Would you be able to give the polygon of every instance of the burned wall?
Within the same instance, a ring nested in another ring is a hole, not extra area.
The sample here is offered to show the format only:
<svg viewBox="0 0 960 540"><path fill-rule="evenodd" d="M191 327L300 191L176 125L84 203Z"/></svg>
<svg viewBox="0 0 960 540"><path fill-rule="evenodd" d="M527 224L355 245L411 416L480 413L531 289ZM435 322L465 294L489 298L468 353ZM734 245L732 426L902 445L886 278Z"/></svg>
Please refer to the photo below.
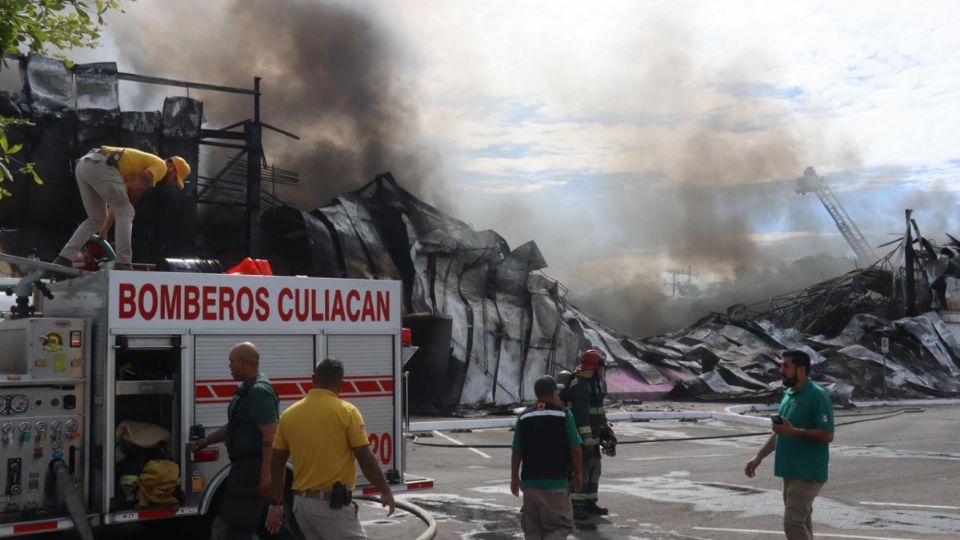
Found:
<svg viewBox="0 0 960 540"><path fill-rule="evenodd" d="M541 271L548 265L533 241L513 249L494 231L476 231L467 224L446 215L408 193L387 172L357 191L342 194L325 207L299 214L291 209L272 211L265 219L263 245L272 246L271 261L275 267L305 269L313 276L403 280L404 286L404 314L415 329L414 341L422 340L423 348L409 362L412 411L423 413L449 412L460 405L483 406L508 406L534 399L533 382L542 375L573 368L579 353L590 346L604 349L610 357L635 371L640 386L662 384L665 376L626 345L628 337L602 325L567 302L564 287Z"/></svg>

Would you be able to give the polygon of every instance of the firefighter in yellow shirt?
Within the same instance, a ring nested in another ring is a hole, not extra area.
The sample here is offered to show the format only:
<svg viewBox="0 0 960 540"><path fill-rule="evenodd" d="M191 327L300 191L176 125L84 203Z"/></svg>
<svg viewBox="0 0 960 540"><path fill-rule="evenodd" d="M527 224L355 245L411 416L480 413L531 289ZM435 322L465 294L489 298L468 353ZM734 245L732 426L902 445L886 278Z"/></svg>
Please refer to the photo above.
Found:
<svg viewBox="0 0 960 540"><path fill-rule="evenodd" d="M190 167L182 157L174 156L164 160L155 155L132 148L102 146L93 149L80 159L75 170L79 191L87 216L53 262L65 266L70 266L89 237L96 232L105 237L116 218L115 248L117 255L116 268L129 268L132 258L132 230L134 215L134 206L146 189L163 182L175 185L182 191L185 179L190 175Z"/></svg>
<svg viewBox="0 0 960 540"><path fill-rule="evenodd" d="M299 527L307 540L348 538L353 539L367 538L357 515L358 510L350 495L355 488L357 463L366 478L380 491L381 504L389 509L388 516L395 511L395 501L381 469L369 446L363 418L357 408L337 395L343 380L343 365L339 360L327 359L318 364L313 375L313 388L305 397L282 412L273 442L271 503L266 524L267 531L274 535L281 527L284 512L283 497L285 478L284 468L289 458L293 466L293 513Z"/></svg>

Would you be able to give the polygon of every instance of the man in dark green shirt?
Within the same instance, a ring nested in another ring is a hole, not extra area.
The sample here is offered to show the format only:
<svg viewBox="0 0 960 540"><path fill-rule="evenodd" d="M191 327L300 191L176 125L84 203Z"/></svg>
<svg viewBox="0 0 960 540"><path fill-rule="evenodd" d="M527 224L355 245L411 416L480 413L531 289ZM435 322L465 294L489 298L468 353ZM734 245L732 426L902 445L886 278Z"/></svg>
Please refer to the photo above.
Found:
<svg viewBox="0 0 960 540"><path fill-rule="evenodd" d="M578 491L582 486L581 439L577 431L572 413L560 405L558 384L551 376L543 376L535 382L534 389L538 402L524 410L518 418L514 433L511 463L511 491L515 497L523 489L523 499L521 524L525 539L548 540L566 538L574 526L570 496L571 470L573 488Z"/></svg>
<svg viewBox="0 0 960 540"><path fill-rule="evenodd" d="M233 346L229 356L229 366L233 380L242 381L228 407L228 423L210 436L193 442L192 449L199 450L211 444L225 441L231 464L230 472L224 483L219 512L213 524L212 540L247 540L253 538L262 520L271 485L270 466L272 458L272 445L278 419L279 399L268 379L259 370L259 353L253 343L244 342Z"/></svg>
<svg viewBox="0 0 960 540"><path fill-rule="evenodd" d="M780 372L786 391L773 425L773 433L755 457L746 464L745 472L748 477L753 477L757 467L767 455L775 451L774 472L776 476L783 478L785 511L783 526L788 540L812 540L812 503L828 477L829 445L834 439L834 417L832 401L824 389L809 379L810 358L804 351L789 350L783 353Z"/></svg>

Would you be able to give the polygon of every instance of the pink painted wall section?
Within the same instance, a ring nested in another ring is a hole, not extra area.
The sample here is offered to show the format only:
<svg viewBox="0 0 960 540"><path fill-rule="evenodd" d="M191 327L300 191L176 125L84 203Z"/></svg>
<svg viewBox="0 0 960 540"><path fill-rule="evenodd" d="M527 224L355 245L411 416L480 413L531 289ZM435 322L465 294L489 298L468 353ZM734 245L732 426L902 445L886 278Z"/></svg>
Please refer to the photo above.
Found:
<svg viewBox="0 0 960 540"><path fill-rule="evenodd" d="M672 381L665 383L653 385L646 382L631 370L627 369L609 369L606 374L606 379L608 398L613 400L622 399L663 399L673 388L676 383Z"/></svg>

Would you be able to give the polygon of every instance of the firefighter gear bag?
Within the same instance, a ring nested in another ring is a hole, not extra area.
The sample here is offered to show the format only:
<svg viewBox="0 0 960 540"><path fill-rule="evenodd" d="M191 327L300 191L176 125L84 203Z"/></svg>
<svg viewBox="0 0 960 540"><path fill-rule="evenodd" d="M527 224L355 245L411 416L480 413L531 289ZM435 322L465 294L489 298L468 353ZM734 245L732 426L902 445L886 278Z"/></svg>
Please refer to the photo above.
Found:
<svg viewBox="0 0 960 540"><path fill-rule="evenodd" d="M116 448L116 462L125 460L130 446L146 449L156 447L162 447L165 451L169 450L170 431L163 427L151 423L130 421L123 421L117 426L115 434Z"/></svg>
<svg viewBox="0 0 960 540"><path fill-rule="evenodd" d="M180 504L176 494L180 485L180 468L174 461L163 459L165 460L152 460L147 462L137 480L138 491L137 495L139 508L158 507L166 507L177 508Z"/></svg>

